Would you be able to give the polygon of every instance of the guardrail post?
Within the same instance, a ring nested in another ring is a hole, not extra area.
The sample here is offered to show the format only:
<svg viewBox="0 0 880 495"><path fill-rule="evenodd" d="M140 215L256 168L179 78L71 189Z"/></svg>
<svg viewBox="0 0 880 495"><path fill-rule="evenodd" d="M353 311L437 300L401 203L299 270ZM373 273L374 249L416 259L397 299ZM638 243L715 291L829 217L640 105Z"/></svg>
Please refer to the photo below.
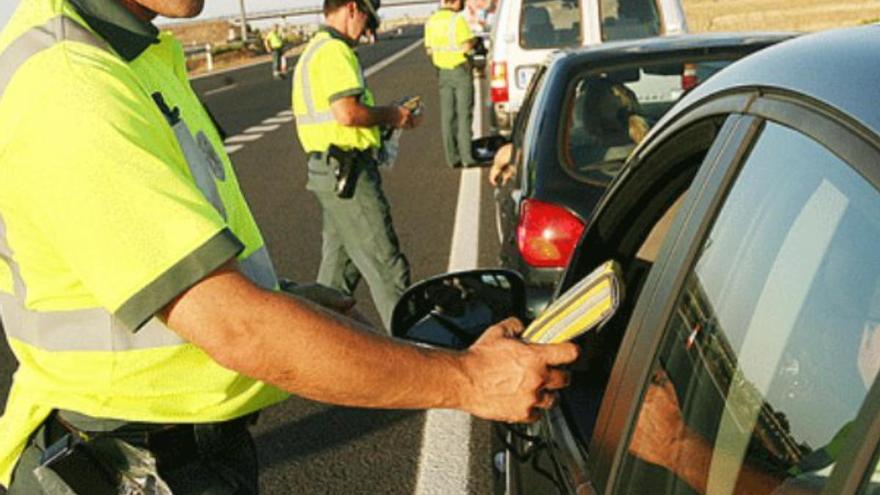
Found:
<svg viewBox="0 0 880 495"><path fill-rule="evenodd" d="M209 72L213 70L213 64L212 47L210 43L207 43L205 46L207 71L209 71Z"/></svg>

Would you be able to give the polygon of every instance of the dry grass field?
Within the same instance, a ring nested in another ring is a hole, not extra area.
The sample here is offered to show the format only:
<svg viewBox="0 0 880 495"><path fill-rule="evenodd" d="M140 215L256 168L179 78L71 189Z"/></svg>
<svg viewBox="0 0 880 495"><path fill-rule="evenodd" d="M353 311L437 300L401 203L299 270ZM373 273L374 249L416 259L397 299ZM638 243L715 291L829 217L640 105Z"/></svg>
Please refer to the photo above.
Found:
<svg viewBox="0 0 880 495"><path fill-rule="evenodd" d="M682 0L688 21L689 29L694 32L721 31L770 30L816 31L829 28L860 25L872 22L880 22L880 0Z"/></svg>

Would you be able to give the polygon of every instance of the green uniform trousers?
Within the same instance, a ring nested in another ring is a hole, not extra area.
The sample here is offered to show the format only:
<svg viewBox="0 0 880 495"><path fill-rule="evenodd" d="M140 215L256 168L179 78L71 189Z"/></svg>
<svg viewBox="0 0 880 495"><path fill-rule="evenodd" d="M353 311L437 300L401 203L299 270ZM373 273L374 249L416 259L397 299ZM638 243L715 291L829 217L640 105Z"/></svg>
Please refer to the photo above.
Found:
<svg viewBox="0 0 880 495"><path fill-rule="evenodd" d="M255 495L259 493L256 449L250 433L243 427L232 432L223 430L215 424L197 425L198 457L169 466L159 465L158 475L168 486L174 495ZM33 434L14 471L7 495L70 495L70 491L61 486L43 489L32 471L38 466L43 452L48 447L46 439L59 437L58 425L50 419ZM65 412L61 415L68 423L83 431L94 432L113 432L128 445L143 449L150 448L139 443L139 431L151 431L147 428L142 430L139 425L117 420L92 418L74 413ZM123 452L123 448L117 444L103 444L101 450L106 459L124 470L128 452Z"/></svg>
<svg viewBox="0 0 880 495"><path fill-rule="evenodd" d="M316 282L352 295L362 277L366 279L376 308L386 330L390 330L391 318L395 304L410 283L410 267L407 259L401 252L398 239L393 226L389 204L382 190L380 173L375 163L365 163L360 165L353 198L340 199L334 192L335 180L325 160L311 157L308 162L309 174L307 188L315 194L322 208L323 222L322 239L322 258Z"/></svg>
<svg viewBox="0 0 880 495"><path fill-rule="evenodd" d="M466 63L452 69L439 69L439 79L441 114L441 126L445 152L448 166L454 166L460 164L464 166L472 165L476 162L471 153L472 127L474 104L474 83Z"/></svg>

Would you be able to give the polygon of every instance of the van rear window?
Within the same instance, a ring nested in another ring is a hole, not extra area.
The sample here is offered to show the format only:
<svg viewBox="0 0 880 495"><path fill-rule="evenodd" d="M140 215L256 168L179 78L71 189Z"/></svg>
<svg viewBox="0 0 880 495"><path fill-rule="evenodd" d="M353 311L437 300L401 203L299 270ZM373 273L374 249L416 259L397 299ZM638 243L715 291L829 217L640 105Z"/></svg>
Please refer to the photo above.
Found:
<svg viewBox="0 0 880 495"><path fill-rule="evenodd" d="M579 0L523 0L522 5L520 32L520 45L524 48L538 49L543 48L555 48L580 45L582 39L581 26L581 10Z"/></svg>
<svg viewBox="0 0 880 495"><path fill-rule="evenodd" d="M603 41L608 41L643 38L660 35L660 18L655 0L603 0L601 4L602 34Z"/></svg>

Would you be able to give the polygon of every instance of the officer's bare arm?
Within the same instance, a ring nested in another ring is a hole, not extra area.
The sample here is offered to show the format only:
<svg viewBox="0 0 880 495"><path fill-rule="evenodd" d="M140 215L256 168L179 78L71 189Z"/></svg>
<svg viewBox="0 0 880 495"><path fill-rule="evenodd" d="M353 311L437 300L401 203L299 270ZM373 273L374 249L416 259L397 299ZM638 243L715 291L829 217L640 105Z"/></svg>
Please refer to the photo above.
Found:
<svg viewBox="0 0 880 495"><path fill-rule="evenodd" d="M577 358L577 347L571 344L548 346L527 345L512 337L522 330L522 325L513 318L493 327L467 352L455 352L422 348L376 334L360 324L322 309L308 302L259 288L247 279L230 263L205 278L168 305L162 313L170 328L205 351L221 365L310 399L347 406L389 408L458 408L485 418L506 421L528 421L537 419L535 408L550 407L555 399L554 391L568 384L568 375L555 367Z"/></svg>
<svg viewBox="0 0 880 495"><path fill-rule="evenodd" d="M331 105L331 110L335 119L340 125L356 127L388 126L397 128L406 127L410 112L404 108L396 106L370 107L361 103L355 95L334 100Z"/></svg>

